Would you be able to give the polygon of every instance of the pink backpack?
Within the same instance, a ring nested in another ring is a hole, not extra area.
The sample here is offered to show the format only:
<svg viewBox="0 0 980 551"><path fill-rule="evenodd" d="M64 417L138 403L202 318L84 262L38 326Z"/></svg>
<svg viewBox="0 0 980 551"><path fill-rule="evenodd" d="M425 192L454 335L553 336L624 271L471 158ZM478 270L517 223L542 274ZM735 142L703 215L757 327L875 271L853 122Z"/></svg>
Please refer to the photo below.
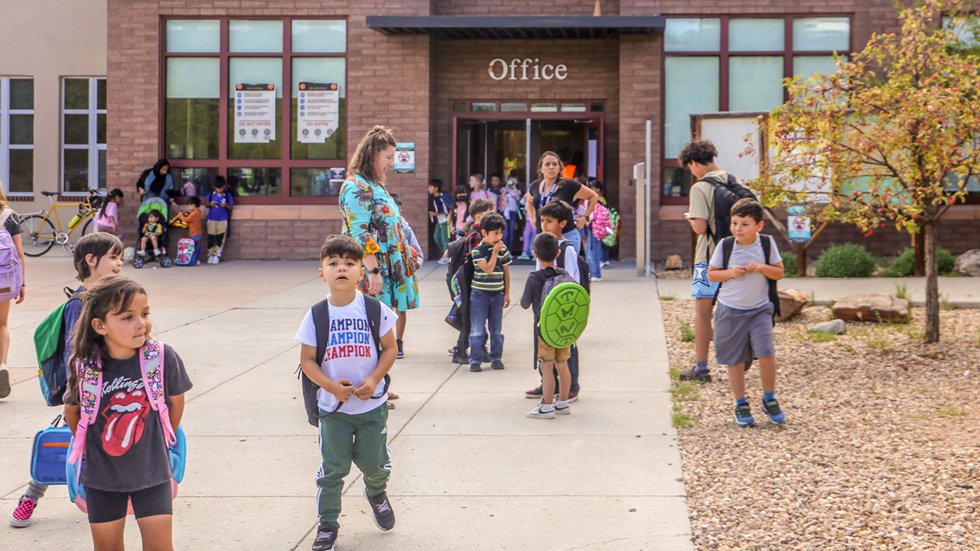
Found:
<svg viewBox="0 0 980 551"><path fill-rule="evenodd" d="M20 293L23 283L23 269L21 265L21 260L11 235L6 229L5 224L15 212L9 208L0 213L0 302L5 302L17 298Z"/></svg>
<svg viewBox="0 0 980 551"><path fill-rule="evenodd" d="M177 496L177 485L183 478L186 459L186 440L180 427L175 431L171 423L165 394L164 375L164 343L150 339L138 352L143 383L151 409L158 413L163 429L165 441L168 447L173 475L171 483L173 497ZM69 489L69 497L83 512L87 511L84 488L80 483L80 475L84 465L83 460L87 430L97 417L103 384L101 360L97 359L75 360L74 367L79 373L81 417L70 445L67 466L67 481Z"/></svg>
<svg viewBox="0 0 980 551"><path fill-rule="evenodd" d="M601 203L598 203L593 211L593 214L591 230L596 239L601 241L607 236L614 232L609 214L609 209Z"/></svg>

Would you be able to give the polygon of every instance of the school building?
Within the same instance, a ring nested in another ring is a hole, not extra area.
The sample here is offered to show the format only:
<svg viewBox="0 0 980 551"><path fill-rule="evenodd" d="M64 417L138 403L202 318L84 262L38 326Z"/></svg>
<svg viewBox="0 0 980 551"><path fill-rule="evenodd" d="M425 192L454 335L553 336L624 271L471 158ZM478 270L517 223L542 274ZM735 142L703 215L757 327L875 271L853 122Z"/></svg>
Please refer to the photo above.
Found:
<svg viewBox="0 0 980 551"><path fill-rule="evenodd" d="M354 145L374 123L389 126L399 142L398 171L390 176L389 188L402 196L404 213L422 240L427 232L426 183L440 177L450 191L471 173L513 175L524 185L533 178L539 152L554 149L582 175L603 181L624 222L619 258L636 257L637 220L644 220L633 167L650 159L649 252L655 260L673 254L690 255L691 233L684 219L690 178L675 159L680 148L691 137L691 114L767 111L784 101L782 78L832 70L832 55L859 51L873 32L896 31L899 23L892 0L751 0L725 1L543 0L533 3L511 0L280 0L51 0L19 3L17 13L38 13L0 34L3 56L0 66L3 141L0 145L0 176L10 197L35 211L46 202L42 190L73 197L91 186L123 188L128 195L124 216L134 216L136 177L160 157L170 158L178 187L188 180L203 188L220 173L232 183L236 202L227 257L252 259L313 258L325 234L340 231L337 190ZM940 243L955 253L976 246L980 225L980 185L975 185L969 203L952 208L940 228ZM813 248L855 239L879 251L893 251L908 245L908 236L886 232L867 240L847 226L834 226ZM33 134L24 131L25 117L32 117Z"/></svg>

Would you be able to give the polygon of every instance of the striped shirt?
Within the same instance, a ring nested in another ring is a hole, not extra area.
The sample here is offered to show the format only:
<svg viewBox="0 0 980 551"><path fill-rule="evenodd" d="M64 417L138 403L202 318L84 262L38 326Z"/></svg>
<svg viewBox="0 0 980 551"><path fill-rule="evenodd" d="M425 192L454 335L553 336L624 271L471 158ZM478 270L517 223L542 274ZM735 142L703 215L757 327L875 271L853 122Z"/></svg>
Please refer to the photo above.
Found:
<svg viewBox="0 0 980 551"><path fill-rule="evenodd" d="M474 290L493 292L505 291L505 287L503 267L512 263L511 255L505 245L498 253L496 263L491 273L485 273L477 262L488 262L492 256L493 246L482 241L478 246L471 251L471 256L475 267L473 281L471 287Z"/></svg>

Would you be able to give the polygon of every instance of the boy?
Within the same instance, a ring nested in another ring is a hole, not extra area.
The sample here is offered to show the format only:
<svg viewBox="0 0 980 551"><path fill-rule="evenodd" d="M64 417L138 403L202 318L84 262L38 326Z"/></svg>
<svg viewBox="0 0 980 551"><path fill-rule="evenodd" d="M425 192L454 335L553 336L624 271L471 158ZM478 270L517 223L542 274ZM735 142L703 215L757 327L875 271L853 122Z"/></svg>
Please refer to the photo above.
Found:
<svg viewBox="0 0 980 551"><path fill-rule="evenodd" d="M469 205L469 215L473 220L469 233L464 236L459 254L448 256L447 286L464 261L469 261L471 251L482 242L481 223L484 216L495 209L493 202L483 199L477 199ZM453 363L460 364L468 363L469 357L467 352L469 340L469 327L462 327L458 336L457 345L449 351L453 354ZM458 250L452 246L447 249L447 253ZM452 294L451 285L449 294ZM483 354L487 357L488 353ZM459 260L455 260L458 256Z"/></svg>
<svg viewBox="0 0 980 551"><path fill-rule="evenodd" d="M542 268L529 274L521 300L521 308L533 307L535 335L537 342L537 357L541 366L543 387L541 403L526 415L531 418L542 419L552 419L557 415L566 415L570 413L568 400L571 383L568 361L570 354L570 347L556 349L547 344L540 336L538 329L541 306L544 298L542 295L545 283L551 278L568 272L554 266L559 253L559 240L555 235L546 232L538 235L533 242L533 254ZM558 399L555 403L555 374L556 370L559 384Z"/></svg>
<svg viewBox="0 0 980 551"><path fill-rule="evenodd" d="M76 278L82 284L72 292L62 314L63 336L64 344L61 356L61 363L67 371L70 358L73 352L73 330L80 316L83 304L81 298L82 293L86 288L90 288L101 279L120 273L123 263L123 255L124 245L118 237L106 232L98 232L81 237L73 250L73 264L76 271ZM21 528L29 526L33 514L40 498L44 496L47 486L31 480L26 491L11 514L10 521L11 526Z"/></svg>
<svg viewBox="0 0 980 551"><path fill-rule="evenodd" d="M439 179L431 179L428 185L428 209L430 228L430 233L433 237L434 242L440 257L445 252L448 247L449 239L449 220L451 205L446 199L445 195L442 191L442 181ZM448 263L448 259L442 257L438 263L443 264Z"/></svg>
<svg viewBox="0 0 980 551"><path fill-rule="evenodd" d="M397 315L382 303L377 333L380 337L380 355L372 338L365 297L357 288L357 283L363 276L363 250L356 240L346 235L333 235L326 239L321 250L320 277L331 289L326 301L329 310L330 338L323 358L317 358L316 324L312 307L307 313L295 337L301 344L301 367L306 376L320 387L317 393L322 464L317 478L318 530L312 549L316 551L332 551L337 537L344 479L355 459L365 481L365 491L376 526L386 531L394 527L395 517L385 492L390 473L390 459L386 448L387 394L385 376L393 365L397 352L394 330Z"/></svg>
<svg viewBox="0 0 980 551"><path fill-rule="evenodd" d="M730 226L734 241L727 269L723 269L724 263L724 246L717 247L711 258L707 276L710 281L720 283L714 317L717 363L727 366L729 382L736 400L734 419L737 425L742 427L755 425L745 393L744 364L757 356L759 360L763 391L763 410L773 424L785 423L785 416L775 398L776 363L774 358L773 319L774 307L769 298L769 280L780 280L784 274L782 261L774 240L770 236L758 234L764 227L762 206L752 199L741 199L732 206ZM761 239L770 240L769 259L765 258Z"/></svg>
<svg viewBox="0 0 980 551"><path fill-rule="evenodd" d="M204 233L202 221L202 216L200 211L201 201L199 197L191 195L188 199L190 203L186 212L179 212L178 215L182 221L187 224L189 236L195 243L195 252L191 264L194 265L199 264L198 257Z"/></svg>
<svg viewBox="0 0 980 551"><path fill-rule="evenodd" d="M489 328L491 369L501 370L505 367L502 361L503 345L502 323L503 311L510 303L510 278L509 265L512 261L508 249L502 240L505 223L499 214L492 212L483 216L480 224L482 237L482 242L471 251L474 273L471 289L469 314L470 322L469 344L470 348L470 372L482 372L483 347L486 341L485 328Z"/></svg>
<svg viewBox="0 0 980 551"><path fill-rule="evenodd" d="M223 176L218 175L215 179L214 189L206 196L206 202L209 209L207 221L208 247L208 264L219 264L231 210L234 203L233 197L226 189L227 184Z"/></svg>

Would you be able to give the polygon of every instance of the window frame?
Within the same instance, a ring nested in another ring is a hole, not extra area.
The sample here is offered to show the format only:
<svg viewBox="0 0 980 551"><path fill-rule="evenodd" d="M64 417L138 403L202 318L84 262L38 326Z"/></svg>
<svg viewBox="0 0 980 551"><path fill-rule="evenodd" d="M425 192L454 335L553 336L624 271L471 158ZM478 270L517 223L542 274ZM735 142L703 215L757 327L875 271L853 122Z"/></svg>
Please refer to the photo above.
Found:
<svg viewBox="0 0 980 551"><path fill-rule="evenodd" d="M98 86L100 80L106 82L106 95L108 91L108 82L106 76L61 76L60 83L61 88L60 117L60 156L59 161L60 171L59 195L66 197L86 197L89 189L106 189L99 186L99 151L107 151L108 127L106 129L106 143L98 143L98 115L105 115L108 124L107 107L100 109L98 105ZM87 189L83 191L70 191L66 189L65 168L65 153L69 150L88 150L88 176ZM66 115L86 115L88 119L88 144L65 144L65 119ZM67 96L66 91L66 84L69 79L76 80L86 80L88 84L88 107L84 109L70 109L66 107Z"/></svg>
<svg viewBox="0 0 980 551"><path fill-rule="evenodd" d="M278 196L235 196L236 204L339 204L339 196L292 196L292 170L306 168L346 168L350 153L347 148L349 123L347 98L351 97L349 57L350 45L350 22L347 16L318 15L314 16L175 16L160 18L158 121L158 148L161 157L166 157L166 116L167 60L172 57L183 58L218 58L219 64L218 158L214 159L168 159L174 168L216 169L218 174L228 178L231 168L277 168L281 170L281 190ZM282 97L276 99L281 102L282 119L277 130L281 142L280 159L235 159L230 157L229 106L229 66L231 58L276 58L282 60ZM291 159L294 126L293 109L292 64L295 58L341 58L345 60L344 69L345 94L340 117L344 124L344 157L340 159ZM219 48L217 52L168 52L166 41L167 22L173 20L219 20ZM282 52L230 52L230 24L231 20L265 20L280 21L283 26ZM343 21L345 26L344 52L293 52L292 47L292 22L299 20L326 20Z"/></svg>
<svg viewBox="0 0 980 551"><path fill-rule="evenodd" d="M10 116L15 115L30 115L32 127L35 121L36 104L32 95L32 109L10 109L10 102L11 97L10 86L10 80L29 80L33 82L35 78L28 76L2 76L0 80L0 168L0 181L3 185L3 192L8 199L22 198L31 200L34 196L33 175L32 173L31 192L10 192L10 150L28 150L34 152L36 137L32 134L31 144L10 144Z"/></svg>
<svg viewBox="0 0 980 551"><path fill-rule="evenodd" d="M660 174L656 175L659 184L660 205L687 205L689 200L687 196L676 197L664 195L664 173L669 169L683 168L677 158L669 158L666 154L666 116L667 112L666 99L666 61L668 57L715 57L719 59L719 105L718 112L730 113L730 59L734 57L783 57L783 78L793 77L793 58L799 56L829 56L835 54L835 50L794 50L793 39L793 23L795 19L836 18L846 18L849 23L848 50L836 51L837 55L850 56L854 51L854 15L841 13L798 13L792 14L717 15L713 14L681 15L671 15L669 19L720 19L720 50L690 51L671 52L666 49L666 40L662 40L661 51L662 61L661 82L662 98L661 107L660 148ZM730 25L731 20L746 20L746 19L759 20L765 19L774 20L779 19L783 21L784 41L782 50L760 51L733 51L729 49ZM783 87L783 102L789 100L788 91Z"/></svg>

